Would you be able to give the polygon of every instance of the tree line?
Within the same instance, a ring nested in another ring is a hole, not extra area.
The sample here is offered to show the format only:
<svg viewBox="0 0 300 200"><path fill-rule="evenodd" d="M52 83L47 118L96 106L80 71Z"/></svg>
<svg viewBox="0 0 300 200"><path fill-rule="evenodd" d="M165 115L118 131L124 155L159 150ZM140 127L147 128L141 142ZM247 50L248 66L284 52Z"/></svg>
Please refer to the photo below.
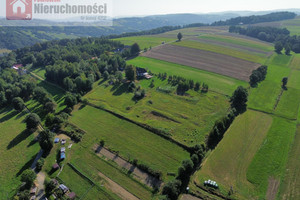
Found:
<svg viewBox="0 0 300 200"><path fill-rule="evenodd" d="M232 18L225 21L221 21L215 22L210 25L214 26L221 26L245 24L253 24L266 22L270 22L283 20L292 19L296 17L297 16L295 13L291 12L276 12L272 13L264 15L256 15L241 17Z"/></svg>

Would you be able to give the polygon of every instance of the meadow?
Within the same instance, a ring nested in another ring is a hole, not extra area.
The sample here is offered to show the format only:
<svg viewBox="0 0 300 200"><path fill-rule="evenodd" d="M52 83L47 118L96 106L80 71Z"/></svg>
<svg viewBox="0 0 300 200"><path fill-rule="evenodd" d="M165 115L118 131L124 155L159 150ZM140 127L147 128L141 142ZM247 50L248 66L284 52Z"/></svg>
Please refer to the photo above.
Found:
<svg viewBox="0 0 300 200"><path fill-rule="evenodd" d="M225 115L229 107L228 98L222 95L210 92L205 94L191 90L187 92L188 96L182 96L176 95L175 88L168 84L166 80L163 81L155 77L153 79L155 87L153 88L150 87L151 80L142 80L137 84L146 90L146 97L136 102L133 99L133 93L127 93L127 85L113 86L107 86L106 82L95 87L90 93L85 96L90 102L98 106L100 106L133 120L150 126L165 132L171 137L177 141L188 146L193 146L198 143L204 142L206 136L213 126L215 121ZM164 89L169 90L170 93L163 92Z"/></svg>
<svg viewBox="0 0 300 200"><path fill-rule="evenodd" d="M263 142L271 126L273 120L271 116L258 112L249 110L237 118L227 132L221 142L214 151L211 152L203 164L203 167L198 171L194 177L194 181L195 181L202 186L203 181L210 179L215 181L221 186L220 191L226 195L232 186L233 190L238 192L234 196L239 199L246 199L255 196L254 186L248 181L246 176L247 170L253 158Z"/></svg>
<svg viewBox="0 0 300 200"><path fill-rule="evenodd" d="M105 140L105 146L111 150L118 152L120 156L128 160L137 159L139 163L145 164L156 170L160 170L163 174L163 180L167 179L167 173L172 172L176 173L177 169L180 165L182 160L189 158L189 153L178 146L146 130L124 120L118 118L104 111L88 106L87 106L73 113L73 115L70 121L86 132L82 145L91 148L101 140Z"/></svg>
<svg viewBox="0 0 300 200"><path fill-rule="evenodd" d="M150 47L154 47L162 44L162 42L164 42L166 43L175 41L177 39L176 37L172 38L163 37L145 36L136 36L134 37L126 37L114 39L114 40L119 41L126 45L130 45L130 46L135 43L138 43L142 51L143 50L146 48L149 49Z"/></svg>
<svg viewBox="0 0 300 200"><path fill-rule="evenodd" d="M16 188L21 185L20 176L24 170L28 169L31 165L36 156L40 149L39 144L34 141L36 133L30 133L26 131L26 124L23 122L27 114L26 110L20 113L9 107L7 107L0 110L0 127L1 131L0 150L0 161L1 165L0 176L1 185L0 186L0 199L6 199L11 197L16 193Z"/></svg>
<svg viewBox="0 0 300 200"><path fill-rule="evenodd" d="M169 75L175 75L184 77L188 79L191 79L195 81L204 82L209 85L209 89L216 92L227 95L231 96L233 92L239 85L247 87L248 83L232 78L209 72L182 65L177 64L159 60L150 58L142 57L138 57L128 61L128 63L136 66L145 68L156 74L161 73L166 73Z"/></svg>
<svg viewBox="0 0 300 200"><path fill-rule="evenodd" d="M278 195L279 199L285 200L290 199L295 199L295 200L300 198L300 194L298 188L299 190L300 184L299 180L300 178L300 167L299 169L300 163L299 155L300 151L300 126L298 125L296 134L295 135L294 142L290 151L290 153L288 157L288 161L286 165L286 171L283 177L284 177L282 181L280 186L280 190Z"/></svg>

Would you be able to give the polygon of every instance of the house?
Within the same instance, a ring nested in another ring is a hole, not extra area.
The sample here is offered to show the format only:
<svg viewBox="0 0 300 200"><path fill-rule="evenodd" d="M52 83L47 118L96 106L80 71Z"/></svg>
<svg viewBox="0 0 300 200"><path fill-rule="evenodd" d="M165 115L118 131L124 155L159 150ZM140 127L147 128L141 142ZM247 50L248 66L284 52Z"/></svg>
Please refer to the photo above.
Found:
<svg viewBox="0 0 300 200"><path fill-rule="evenodd" d="M17 70L17 71L23 67L23 65L21 64L16 64L14 65L10 68Z"/></svg>
<svg viewBox="0 0 300 200"><path fill-rule="evenodd" d="M59 184L59 189L60 189L65 193L69 191L69 188L63 184L61 184L60 186Z"/></svg>
<svg viewBox="0 0 300 200"><path fill-rule="evenodd" d="M143 78L150 79L154 76L152 76L148 73L146 69L142 68L136 67L136 73L138 78Z"/></svg>

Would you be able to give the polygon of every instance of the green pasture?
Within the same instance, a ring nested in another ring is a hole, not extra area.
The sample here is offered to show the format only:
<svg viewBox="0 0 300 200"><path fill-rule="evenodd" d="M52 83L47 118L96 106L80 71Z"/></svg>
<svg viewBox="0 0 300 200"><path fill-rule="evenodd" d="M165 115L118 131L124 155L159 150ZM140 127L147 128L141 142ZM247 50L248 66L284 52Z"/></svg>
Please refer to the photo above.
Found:
<svg viewBox="0 0 300 200"><path fill-rule="evenodd" d="M300 89L288 88L288 90L285 90L282 95L280 99L279 103L275 111L275 114L277 114L280 116L281 116L294 120L296 120L298 116L298 112L300 103Z"/></svg>
<svg viewBox="0 0 300 200"><path fill-rule="evenodd" d="M259 150L254 157L247 171L247 177L248 181L255 185L255 187L259 194L259 198L264 198L267 190L269 178L273 178L279 181L281 177L286 170L285 169L289 151L294 139L296 128L296 124L295 122L276 117L273 117L273 122L271 127L262 145Z"/></svg>
<svg viewBox="0 0 300 200"><path fill-rule="evenodd" d="M153 78L155 87L151 89L149 86L152 80L143 80L136 84L141 86L142 88L146 90L146 97L136 102L133 99L134 94L127 91L128 84L117 86L107 86L106 82L101 84L102 85L95 86L94 90L85 96L90 102L98 106L104 107L109 110L111 110L133 120L150 126L168 133L172 138L181 143L189 146L193 146L198 143L204 142L206 136L213 126L215 121L225 115L229 107L228 98L222 95L210 92L204 94L192 90L188 91L188 96L180 96L175 94L175 88L171 87L168 83L157 78ZM163 92L164 89L170 89L170 93Z"/></svg>
<svg viewBox="0 0 300 200"><path fill-rule="evenodd" d="M255 188L247 179L246 174L249 166L253 158L260 148L271 126L273 120L272 117L266 114L250 110L237 118L229 129L220 143L209 155L207 159L205 160L201 169L196 173L194 181L202 185L204 181L210 179L215 181L221 186L220 190L226 196L231 186L235 192L236 190L235 198L240 199L249 199L255 196Z"/></svg>
<svg viewBox="0 0 300 200"><path fill-rule="evenodd" d="M27 114L26 110L20 113L9 107L5 107L7 108L0 109L0 128L1 132L0 149L0 183L0 199L6 199L12 197L15 193L17 188L21 185L20 176L24 170L30 168L32 163L34 160L40 149L39 144L34 141L36 134L26 131L26 124L23 122Z"/></svg>
<svg viewBox="0 0 300 200"><path fill-rule="evenodd" d="M210 89L219 93L225 94L231 96L233 92L239 85L247 87L248 83L228 77L213 73L178 64L168 62L150 58L142 57L138 57L128 61L128 63L136 66L145 68L149 69L152 73L166 73L169 75L175 75L180 76L197 81L202 83L204 82L208 84Z"/></svg>
<svg viewBox="0 0 300 200"><path fill-rule="evenodd" d="M126 121L116 117L104 111L88 106L86 106L73 113L73 115L70 121L86 132L82 145L91 148L101 140L103 139L107 148L119 152L119 155L129 160L137 159L141 163L147 164L149 166L154 169L162 171L164 180L166 180L168 171L176 173L181 161L188 158L189 154L181 148L174 144L146 130Z"/></svg>

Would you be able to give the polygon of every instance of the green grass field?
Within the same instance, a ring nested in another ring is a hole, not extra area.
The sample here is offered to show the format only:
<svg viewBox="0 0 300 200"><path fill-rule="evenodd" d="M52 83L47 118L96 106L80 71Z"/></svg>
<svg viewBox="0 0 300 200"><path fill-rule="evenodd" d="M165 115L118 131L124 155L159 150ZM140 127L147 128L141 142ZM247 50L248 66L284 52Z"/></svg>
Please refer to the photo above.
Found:
<svg viewBox="0 0 300 200"><path fill-rule="evenodd" d="M262 64L265 62L266 58L266 57L260 54L254 53L245 52L243 51L230 48L224 46L220 46L216 45L208 44L197 41L192 41L184 40L184 41L173 43L171 44L190 48L198 49L202 50L209 51L230 56L253 62Z"/></svg>
<svg viewBox="0 0 300 200"><path fill-rule="evenodd" d="M162 44L162 42L171 42L176 40L177 38L158 37L150 36L138 36L134 37L128 37L113 39L119 41L126 45L131 45L135 43L138 43L142 51L145 48L149 49L148 48L157 46Z"/></svg>
<svg viewBox="0 0 300 200"><path fill-rule="evenodd" d="M286 170L285 169L289 151L295 135L296 127L296 123L292 121L285 120L280 118L274 117L272 125L267 135L267 136L259 150L256 154L249 167L247 173L247 178L251 183L255 185L258 192L260 198L264 198L267 190L269 178L273 178L279 181L281 177Z"/></svg>
<svg viewBox="0 0 300 200"><path fill-rule="evenodd" d="M300 90L292 88L288 88L288 90L283 92L283 95L282 95L279 103L275 111L275 114L277 114L280 116L282 116L287 117L287 118L296 120L298 116L298 113L300 101Z"/></svg>
<svg viewBox="0 0 300 200"><path fill-rule="evenodd" d="M200 94L202 92L188 91L189 96L182 96L176 95L174 89L166 81L162 81L156 77L153 78L155 86L153 89L149 87L151 80L142 80L137 84L142 86L146 91L147 96L136 103L133 99L133 93L127 93L127 85L113 86L107 86L106 82L95 87L94 90L85 96L91 103L105 108L133 120L167 132L172 138L181 143L189 146L193 146L198 143L204 142L206 136L213 126L215 121L225 115L229 107L228 98L219 94L209 92L206 94ZM156 88L171 88L172 92L168 94L160 91Z"/></svg>
<svg viewBox="0 0 300 200"><path fill-rule="evenodd" d="M272 117L266 114L254 111L248 111L237 118L225 135L222 141L212 153L208 157L203 164L203 167L197 173L194 180L199 184L202 184L204 180L210 179L216 181L221 187L221 191L226 195L231 186L238 193L234 196L238 199L248 199L251 197L255 196L254 186L248 181L246 176L247 170L253 158L263 142L272 123Z"/></svg>
<svg viewBox="0 0 300 200"><path fill-rule="evenodd" d="M176 145L146 130L124 120L122 120L104 111L88 106L73 113L73 117L69 120L88 133L84 135L82 143L83 146L88 146L91 148L102 139L104 140L107 147L115 151L119 151L119 154L123 157L130 160L137 159L141 163L147 164L152 168L163 172L163 179L167 180L167 172L176 172L181 163L181 161L189 157L188 153Z"/></svg>
<svg viewBox="0 0 300 200"><path fill-rule="evenodd" d="M233 92L239 85L247 87L248 83L228 77L209 72L203 70L199 70L194 68L173 63L158 60L144 57L138 57L134 59L129 61L127 63L137 66L149 69L152 73L162 73L166 72L169 75L175 75L180 76L197 81L204 82L208 84L210 89L217 92L231 96Z"/></svg>
<svg viewBox="0 0 300 200"><path fill-rule="evenodd" d="M46 79L45 75L46 71L44 68L37 68L33 70L32 73L33 73L44 79Z"/></svg>
<svg viewBox="0 0 300 200"><path fill-rule="evenodd" d="M300 70L292 70L291 73L290 78L289 76L288 87L291 87L295 89L300 89Z"/></svg>
<svg viewBox="0 0 300 200"><path fill-rule="evenodd" d="M267 52L273 51L274 47L270 44L269 44L262 42L245 39L241 38L234 37L232 36L218 35L214 34L216 35L206 35L200 36L200 38L205 39L207 39L217 41L230 43L238 45L259 49L264 51Z"/></svg>
<svg viewBox="0 0 300 200"><path fill-rule="evenodd" d="M298 189L299 189L300 185L300 167L299 169L300 163L299 155L300 151L300 126L298 125L297 131L295 136L293 145L288 157L288 161L286 167L286 171L282 182L281 183L280 187L279 198L277 199L286 200L296 200L300 198L300 193Z"/></svg>
<svg viewBox="0 0 300 200"><path fill-rule="evenodd" d="M35 134L31 134L25 131L26 126L23 122L27 114L24 110L21 114L8 107L0 110L0 127L1 131L0 150L0 179L1 183L0 188L0 199L6 199L11 197L15 194L15 190L21 183L20 176L24 170L28 169L31 165L36 156L40 149L39 144L34 142Z"/></svg>
<svg viewBox="0 0 300 200"><path fill-rule="evenodd" d="M293 59L291 63L291 67L296 70L300 70L300 55L299 54L295 54Z"/></svg>

